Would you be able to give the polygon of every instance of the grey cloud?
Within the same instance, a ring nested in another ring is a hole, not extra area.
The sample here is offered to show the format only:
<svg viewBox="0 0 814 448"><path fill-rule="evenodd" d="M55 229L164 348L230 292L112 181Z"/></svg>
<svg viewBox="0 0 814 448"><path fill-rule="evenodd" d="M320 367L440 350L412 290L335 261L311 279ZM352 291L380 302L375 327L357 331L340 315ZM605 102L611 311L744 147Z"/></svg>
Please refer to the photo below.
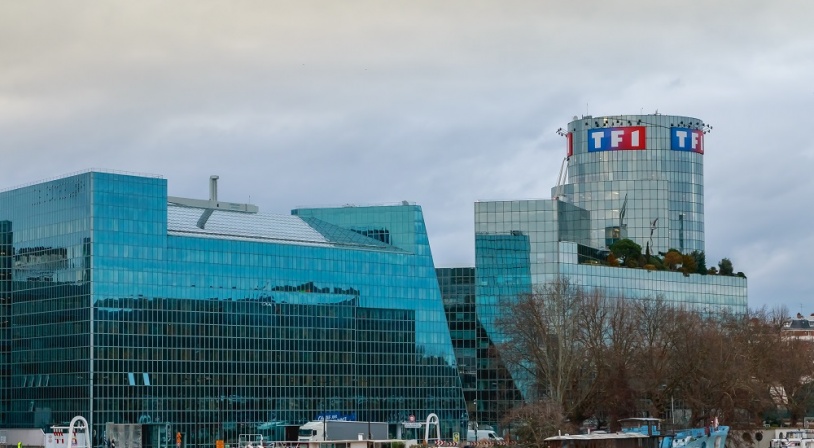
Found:
<svg viewBox="0 0 814 448"><path fill-rule="evenodd" d="M575 115L661 112L696 116L716 126L707 139L705 167L708 264L727 256L749 276L752 305L802 301L810 262L792 254L814 251L807 227L813 149L806 134L814 44L808 21L814 14L814 3L734 1L664 3L640 0L619 5L608 2L378 2L278 1L85 2L68 4L32 1L0 5L0 150L10 167L0 189L91 167L165 175L172 195L205 197L207 176L219 173L222 198L250 199L264 210L285 213L298 206L415 201L423 206L438 266L474 264L472 203L477 199L548 198L565 154L565 141L554 133Z"/></svg>

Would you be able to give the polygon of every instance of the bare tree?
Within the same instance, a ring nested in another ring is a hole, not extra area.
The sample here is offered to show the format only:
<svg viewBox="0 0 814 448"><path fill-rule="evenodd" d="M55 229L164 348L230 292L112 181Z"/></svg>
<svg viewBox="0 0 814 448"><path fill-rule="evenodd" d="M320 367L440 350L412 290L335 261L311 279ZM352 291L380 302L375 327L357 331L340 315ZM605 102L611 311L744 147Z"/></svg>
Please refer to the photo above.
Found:
<svg viewBox="0 0 814 448"><path fill-rule="evenodd" d="M534 427L527 436L533 438L562 427L564 420L576 426L588 417L595 417L613 430L619 418L644 415L666 419L674 405L690 414L689 420L675 423L696 425L717 416L728 422L749 425L760 423L766 411L780 404L795 421L814 405L814 349L801 342L782 339L782 325L786 313L784 309L751 311L745 314L725 314L708 315L677 307L661 298L609 298L598 289L585 290L563 276L501 306L506 310L496 322L502 338L497 348L515 383L521 390L525 404L508 413L509 419L520 425L530 425L536 412Z"/></svg>
<svg viewBox="0 0 814 448"><path fill-rule="evenodd" d="M499 349L503 360L515 376L525 379L517 382L527 388L524 394L527 402L544 400L558 404L565 415L574 420L583 418L585 404L595 389L595 369L586 354L578 312L585 302L585 292L564 276L536 288L532 294L524 295L505 305L508 312L496 322L506 342L500 344Z"/></svg>
<svg viewBox="0 0 814 448"><path fill-rule="evenodd" d="M717 334L715 329L710 327L709 323L697 313L687 312L678 312L675 316L677 326L683 329L683 337L673 337L669 366L670 372L668 383L676 386L685 408L691 411L690 423L695 424L708 418L712 409L716 407L713 403L712 396L714 391L716 378L710 370L710 363L718 353L711 341L715 341Z"/></svg>
<svg viewBox="0 0 814 448"><path fill-rule="evenodd" d="M635 376L634 367L635 354L638 349L635 319L632 315L632 308L624 298L609 299L595 290L586 296L579 320L583 326L583 342L590 363L595 366L595 381L596 387L592 400L586 403L586 415L589 409L593 409L593 415L613 428L619 418L628 417L635 406L635 393L632 387L632 383Z"/></svg>
<svg viewBox="0 0 814 448"><path fill-rule="evenodd" d="M512 427L514 433L525 447L542 448L546 446L544 439L558 434L558 431L572 432L577 429L575 425L568 423L559 404L549 400L541 400L518 407L510 411L503 420L503 424Z"/></svg>
<svg viewBox="0 0 814 448"><path fill-rule="evenodd" d="M741 416L758 414L768 403L768 397L765 373L760 372L762 362L770 352L772 343L778 333L767 322L765 318L751 315L734 315L725 313L716 317L719 334L717 342L719 354L713 366L716 370L716 375L725 379L718 381L718 391L716 395L719 402L720 412L727 421L743 420Z"/></svg>
<svg viewBox="0 0 814 448"><path fill-rule="evenodd" d="M675 370L676 366L682 364L676 343L676 339L688 337L683 324L688 321L685 311L670 305L661 296L656 298L639 300L632 305L635 324L634 332L638 337L637 349L635 353L634 366L636 373L633 384L635 393L641 404L647 405L648 416L664 417L667 409L675 397L680 395L681 379Z"/></svg>
<svg viewBox="0 0 814 448"><path fill-rule="evenodd" d="M795 425L805 417L807 409L814 407L814 344L810 341L793 338L783 339L776 347L772 356L774 386L773 391L776 404L787 411L791 425Z"/></svg>

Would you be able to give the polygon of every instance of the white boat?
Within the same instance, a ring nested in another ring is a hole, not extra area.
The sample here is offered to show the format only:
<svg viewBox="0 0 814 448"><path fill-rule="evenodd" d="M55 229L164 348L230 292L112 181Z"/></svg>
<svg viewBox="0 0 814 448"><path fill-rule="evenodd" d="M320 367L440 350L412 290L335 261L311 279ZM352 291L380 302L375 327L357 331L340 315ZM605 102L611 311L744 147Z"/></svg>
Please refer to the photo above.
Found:
<svg viewBox="0 0 814 448"><path fill-rule="evenodd" d="M814 448L814 431L802 429L790 429L786 432L780 431L778 434L779 438L773 438L770 442L770 448Z"/></svg>
<svg viewBox="0 0 814 448"><path fill-rule="evenodd" d="M707 426L675 430L661 430L661 420L656 418L631 418L619 420L623 430L616 432L594 431L587 434L561 435L544 439L554 448L724 448L729 427L718 425L717 418Z"/></svg>

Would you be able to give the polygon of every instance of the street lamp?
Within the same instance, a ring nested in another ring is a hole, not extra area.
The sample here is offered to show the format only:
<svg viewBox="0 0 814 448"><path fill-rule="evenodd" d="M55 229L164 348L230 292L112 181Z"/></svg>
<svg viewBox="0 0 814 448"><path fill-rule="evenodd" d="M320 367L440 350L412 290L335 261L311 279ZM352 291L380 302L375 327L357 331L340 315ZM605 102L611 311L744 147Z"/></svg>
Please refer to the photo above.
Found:
<svg viewBox="0 0 814 448"><path fill-rule="evenodd" d="M473 416L474 428L473 428L476 432L476 439L477 437L477 431L478 427L477 418L477 399L476 399L474 400L473 401L473 407L474 405L473 412Z"/></svg>
<svg viewBox="0 0 814 448"><path fill-rule="evenodd" d="M327 409L328 405L327 390L327 376L323 381L323 413L322 417L323 423L323 441L327 441L327 413L328 413Z"/></svg>
<svg viewBox="0 0 814 448"><path fill-rule="evenodd" d="M469 416L467 412L463 412L460 419L460 428L462 432L460 439L466 445L468 434L468 424Z"/></svg>

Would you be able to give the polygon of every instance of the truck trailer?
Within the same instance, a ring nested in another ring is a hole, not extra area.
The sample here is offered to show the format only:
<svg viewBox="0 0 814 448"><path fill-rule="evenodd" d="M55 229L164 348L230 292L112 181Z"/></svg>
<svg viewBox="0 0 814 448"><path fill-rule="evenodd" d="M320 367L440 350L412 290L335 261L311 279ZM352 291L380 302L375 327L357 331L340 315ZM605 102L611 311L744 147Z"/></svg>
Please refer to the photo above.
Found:
<svg viewBox="0 0 814 448"><path fill-rule="evenodd" d="M333 420L325 421L311 421L301 426L298 433L298 442L320 441L327 440L331 441L344 440L357 440L361 437L364 440L384 440L388 439L388 424L383 422L344 421Z"/></svg>

